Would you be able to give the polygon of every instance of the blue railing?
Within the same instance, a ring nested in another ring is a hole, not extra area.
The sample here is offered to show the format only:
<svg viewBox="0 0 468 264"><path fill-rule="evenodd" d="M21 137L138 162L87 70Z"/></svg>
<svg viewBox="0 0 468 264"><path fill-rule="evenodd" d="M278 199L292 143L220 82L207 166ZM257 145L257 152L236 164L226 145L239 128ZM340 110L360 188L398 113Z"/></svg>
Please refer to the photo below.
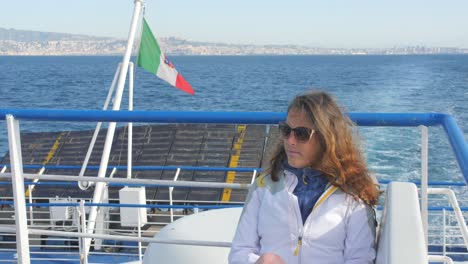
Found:
<svg viewBox="0 0 468 264"><path fill-rule="evenodd" d="M65 110L25 109L0 109L0 118L4 119L9 114L20 120L51 121L99 122L132 122L155 123L228 123L251 124L275 124L285 119L287 113L277 112L188 112L156 111L112 111L90 110ZM468 146L464 138L464 134L457 124L454 118L450 115L437 113L350 113L349 116L358 126L394 126L407 127L424 125L425 126L442 126L447 135L455 155L458 164L466 182L468 182Z"/></svg>

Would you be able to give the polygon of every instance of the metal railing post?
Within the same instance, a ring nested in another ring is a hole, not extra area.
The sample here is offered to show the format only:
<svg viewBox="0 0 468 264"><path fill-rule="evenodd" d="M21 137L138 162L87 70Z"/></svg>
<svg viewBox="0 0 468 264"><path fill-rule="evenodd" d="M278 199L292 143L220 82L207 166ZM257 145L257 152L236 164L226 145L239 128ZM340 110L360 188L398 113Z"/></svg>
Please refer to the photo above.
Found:
<svg viewBox="0 0 468 264"><path fill-rule="evenodd" d="M32 203L32 192L35 187L35 185L33 184L29 184L28 187L28 194L29 203ZM30 225L32 226L34 222L33 215L33 206L31 206L29 207L30 219ZM45 171L45 167L42 167L38 173L38 175L43 175L44 171ZM33 182L33 183L37 183L38 181L38 179L34 179Z"/></svg>
<svg viewBox="0 0 468 264"><path fill-rule="evenodd" d="M429 188L428 191L429 194L440 194L447 195L451 206L452 207L460 229L465 245L465 246L468 250L468 228L464 219L464 217L457 200L454 191L448 188Z"/></svg>
<svg viewBox="0 0 468 264"><path fill-rule="evenodd" d="M421 215L426 245L428 245L428 197L427 193L428 187L428 128L425 126L421 126Z"/></svg>
<svg viewBox="0 0 468 264"><path fill-rule="evenodd" d="M109 213L109 208L107 207L99 207L96 219L95 233L98 234L105 234L105 230L108 229ZM109 201L108 188L108 184L106 184L104 190L103 188L103 192L101 202L106 203L110 202ZM101 239L95 239L94 242L94 250L101 250L103 244L103 240ZM108 177L112 178L117 170L115 167L114 167L110 176Z"/></svg>
<svg viewBox="0 0 468 264"><path fill-rule="evenodd" d="M85 200L80 200L81 223L82 234L87 234L86 221ZM82 252L80 256L80 263L87 264L88 262L88 248L85 242L85 238L84 237L80 237L81 244L82 248Z"/></svg>
<svg viewBox="0 0 468 264"><path fill-rule="evenodd" d="M109 178L113 178L113 177L117 171L117 168L115 167L114 166L109 176Z"/></svg>
<svg viewBox="0 0 468 264"><path fill-rule="evenodd" d="M26 208L26 204L24 195L25 191L24 187L23 170L20 135L19 122L11 115L6 115L10 156L12 184L14 198L16 233L16 238L17 246L16 244L18 259L18 263L26 264L30 264L30 254L29 247L28 232Z"/></svg>
<svg viewBox="0 0 468 264"><path fill-rule="evenodd" d="M446 256L446 239L447 241L446 236L446 220L447 222L446 215L446 211L444 207L443 212L443 248L442 250L443 256Z"/></svg>
<svg viewBox="0 0 468 264"><path fill-rule="evenodd" d="M171 206L170 211L170 217L172 223L174 220L173 209L172 207L173 203L172 194L174 187L169 187L169 201ZM180 172L180 168L178 168L175 174L173 181L177 181Z"/></svg>
<svg viewBox="0 0 468 264"><path fill-rule="evenodd" d="M257 170L254 170L252 175L251 184L253 184L254 183L257 172Z"/></svg>
<svg viewBox="0 0 468 264"><path fill-rule="evenodd" d="M30 221L30 225L33 226L33 206L30 206L29 209ZM28 186L28 190L30 195L28 197L29 203L32 203L32 187L30 183Z"/></svg>
<svg viewBox="0 0 468 264"><path fill-rule="evenodd" d="M80 205L76 206L74 210L73 219L74 222L76 216L76 223L77 231L78 233L82 233L81 224L81 212L80 208L81 202L80 200ZM81 260L82 253L83 255L82 249L83 251L83 239L78 237L77 236L78 242L78 252ZM76 212L78 213L75 213Z"/></svg>
<svg viewBox="0 0 468 264"><path fill-rule="evenodd" d="M31 190L30 188L30 191L28 187L29 193L28 192L27 196L32 196L32 191L34 190L35 186L36 185L32 185ZM44 171L45 173L45 168L44 166L42 167L41 168L38 173L38 175L43 175ZM40 179L35 179L34 178L33 183L37 183L39 180Z"/></svg>
<svg viewBox="0 0 468 264"><path fill-rule="evenodd" d="M138 209L137 212L138 220L138 224L137 228L138 232L138 238L141 238L141 224L140 213L140 209ZM142 262L142 244L140 239L138 242L138 250L139 260L141 264Z"/></svg>

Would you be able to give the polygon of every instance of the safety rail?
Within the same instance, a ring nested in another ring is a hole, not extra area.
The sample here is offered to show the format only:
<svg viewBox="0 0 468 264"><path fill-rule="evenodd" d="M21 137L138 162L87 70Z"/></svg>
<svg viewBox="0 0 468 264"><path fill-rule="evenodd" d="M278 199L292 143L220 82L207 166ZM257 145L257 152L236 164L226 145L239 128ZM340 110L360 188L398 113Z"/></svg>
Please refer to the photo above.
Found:
<svg viewBox="0 0 468 264"><path fill-rule="evenodd" d="M174 170L201 171L212 171L227 172L231 171L238 172L246 172L259 173L263 172L263 168L253 167L219 167L205 166L201 167L191 166L142 166L136 165L131 167L133 171L170 171ZM74 165L51 165L29 164L27 165L23 165L23 169L57 170L73 170L80 169L82 166ZM436 186L466 186L466 182L433 181L429 181L427 185ZM74 185L73 183L63 182L29 182L26 184L37 185L58 185L62 184L67 185ZM0 173L0 179L2 175L10 177L10 174L5 174L5 171L12 165L8 164L0 164L3 169ZM126 170L128 166L122 165L116 166L108 166L107 168L111 170L113 169L120 170ZM86 168L92 170L98 170L99 166L91 165ZM379 180L379 184L388 184L392 180ZM420 186L422 182L414 180L407 180L410 182ZM112 184L109 186L125 186L121 184ZM5 183L0 182L0 185Z"/></svg>
<svg viewBox="0 0 468 264"><path fill-rule="evenodd" d="M147 205L128 205L111 203L107 204L99 204L85 203L90 206L94 205L114 208L126 206L165 209L171 208L178 209L198 209L202 210L207 209L214 209L241 206L239 205L209 205L205 206L201 205L174 205L174 206L159 204L152 204L149 200ZM103 242L101 247L112 254L112 252L121 254L120 250L125 249L130 252L127 255L137 257L137 255L134 251L138 248L136 245L131 245L107 244ZM27 207L35 206L41 208L55 206L78 206L80 203L37 203L29 204L28 202ZM54 226L49 224L44 225L35 220L34 229ZM132 233L128 230L120 230L112 229L113 233L119 232L123 235L131 235L124 232ZM432 208L429 208L429 211L435 211L439 212L442 210L450 210L447 208L436 207ZM13 202L9 201L10 202L0 202L0 206L5 205L13 206ZM63 249L77 249L78 246L63 246ZM163 223L148 222L148 225L157 225ZM115 240L116 238L110 236L106 238L110 240ZM52 246L49 247L53 249L58 249L60 246ZM42 246L43 249L47 249L47 246ZM37 251L32 251L31 254L37 253ZM50 220L40 219L47 222ZM16 242L9 242L13 245ZM467 208L462 208L465 212ZM147 246L143 245L143 250ZM94 252L91 252L91 254L98 254ZM112 223L112 221L107 221L108 223ZM50 233L44 233L45 236ZM51 241L50 237L46 239ZM57 239L63 241L66 239ZM457 228L456 226L451 228Z"/></svg>
<svg viewBox="0 0 468 264"><path fill-rule="evenodd" d="M93 206L117 208L122 207L144 207L150 209L190 209L203 210L224 208L229 207L233 207L233 205L196 205L192 206L188 205L173 205L153 204L139 205L131 204L101 203L97 204L83 201L79 203L26 203L26 206L30 208L34 206L39 208L50 207L76 207ZM75 232L63 232L44 230L40 230L52 226L38 224L37 218L34 225L30 224L28 231L30 235L43 235L59 237L73 237L102 239L113 240L118 240L149 243L157 240L142 238L135 238L131 236L132 230L123 230L112 229L113 234L120 232L122 236L110 235L80 236ZM131 250L146 248L146 245L140 246L122 246L102 243L99 248L109 249L113 251L123 248L128 251L127 256L138 256ZM156 241L159 243L195 244L199 242L183 241ZM78 249L81 256L84 249L79 245L73 246L62 246L63 249ZM12 232L16 228L10 227L0 226L0 232ZM235 188L239 188L238 184L223 184L218 187L223 188L227 186ZM15 203L11 201L0 201L0 206L6 205L11 206ZM135 180L119 179L106 179L111 181L126 182L132 182ZM228 246L226 243L218 245L218 243L202 242L205 246L209 245ZM55 249L60 248L60 246L40 246L44 249L50 248ZM82 231L86 228L86 223L90 222L84 219ZM74 228L79 230L79 226L66 226L70 230ZM41 219L38 221L52 221L61 219ZM164 223L148 222L147 225L156 225ZM179 182L175 184L186 184L191 185L191 182ZM167 180L164 184L156 183L160 186L168 186ZM247 188L249 185L241 185L241 188ZM31 251L31 254L38 254L38 251ZM82 208L81 215L86 215ZM71 219L67 222L74 222L75 219ZM141 237L141 232L138 230L138 236ZM40 184L40 182L32 182L32 184ZM49 180L55 177L49 175ZM113 223L113 221L104 221L107 223ZM65 241L65 239L56 239L59 241ZM95 255L100 252L90 252ZM122 252L112 253L122 255ZM238 207L243 206L239 204L234 206ZM205 187L206 183L199 186ZM147 215L151 218L152 214ZM48 242L52 239L47 238ZM5 178L9 175L3 175ZM29 240L33 242L34 238ZM76 240L67 240L71 242ZM42 258L33 258L39 260ZM64 176L58 176L59 178ZM207 185L213 185L208 183ZM58 255L60 252L56 252ZM81 242L77 244L82 244Z"/></svg>
<svg viewBox="0 0 468 264"><path fill-rule="evenodd" d="M258 124L276 124L287 117L285 113L219 112L167 112L145 111L100 111L78 110L0 109L0 116L6 119L9 136L11 167L11 174L5 174L7 166L2 167L2 177L11 175L14 192L15 220L17 228L13 227L0 227L0 232L16 232L17 250L18 260L22 263L30 263L28 235L45 235L63 237L78 237L80 242L79 248L85 251L80 255L81 259L85 258L87 263L88 253L83 245L82 238L109 239L149 243L153 242L198 245L223 246L229 246L229 243L215 243L207 241L163 241L151 238L122 236L118 235L94 234L83 232L65 232L28 228L26 210L27 205L35 206L33 202L26 204L21 196L24 192L24 179L36 180L41 179L64 181L82 181L139 185L152 184L171 188L178 187L243 188L248 188L248 184L208 183L203 183L179 181L150 180L134 179L83 177L59 175L24 174L21 156L19 129L19 120L82 122L130 122L153 123L223 123ZM428 187L427 162L427 126L442 126L447 135L464 179L468 183L468 149L463 133L450 115L434 113L415 113L411 114L397 113L349 113L350 117L358 126L373 126L422 127L422 156L421 163L422 171L421 188L422 214L427 236L427 222L428 212L434 212L427 204ZM466 246L466 225L457 212L458 223ZM168 209L174 208L187 209L184 205L169 205ZM104 207L104 203L84 203L93 207L99 206ZM443 206L442 210L444 215L449 213ZM450 185L445 182L438 182L438 185ZM456 211L460 209L456 205L452 205ZM145 207L148 205L136 205L140 207ZM433 260L439 258L430 256ZM459 182L457 186L463 186ZM83 207L82 201L79 207ZM86 225L86 219L82 222ZM120 206L131 206L124 204ZM77 203L72 203L74 207Z"/></svg>
<svg viewBox="0 0 468 264"><path fill-rule="evenodd" d="M287 113L279 112L217 112L153 111L107 111L93 110L25 109L0 109L0 116L2 119L9 115L13 116L17 120L46 121L85 122L118 122L161 123L212 123L265 124L275 124L285 119ZM459 166L466 182L468 182L468 148L464 138L464 134L457 125L455 120L451 115L439 113L349 113L350 118L359 126L392 126L397 127L442 126L445 130Z"/></svg>
<svg viewBox="0 0 468 264"><path fill-rule="evenodd" d="M177 181L180 170L200 171L239 172L252 172L251 182L252 184L257 174L263 170L260 168L248 168L236 167L232 168L220 167L213 167L207 166L203 167L187 166L132 166L132 171L154 171L165 170L163 171L177 170L172 181ZM71 165L37 165L31 164L29 165L24 165L22 169L40 169L37 175L42 175L45 170L62 169L69 170L82 168L81 166ZM38 182L39 179L35 178L32 182L25 182L28 186L28 192L31 194L36 185L45 185L49 182ZM123 169L127 170L129 166L108 166L108 169L112 170L109 177L111 179L118 169L123 170ZM174 187L169 187L169 204L173 205L174 201L172 195ZM137 186L139 185L125 184L113 184L111 183L107 186ZM170 208L170 218L172 223L174 220L174 215L173 208ZM100 166L87 166L86 169L98 170ZM1 170L4 171L12 165L6 164L0 165L5 169ZM0 173L0 178L3 175L10 179L11 175L6 173ZM68 185L69 186L73 186L73 184L61 183L62 186ZM32 195L29 196L29 201L31 204ZM83 178L83 175L79 176ZM2 185L1 181L0 185ZM32 214L31 210L30 214Z"/></svg>
<svg viewBox="0 0 468 264"><path fill-rule="evenodd" d="M115 239L109 237L109 241L103 241L100 246L104 251L103 253L95 252L90 252L91 256L99 254L105 255L106 254L125 254L130 257L138 258L137 250L139 245L112 243ZM172 206L163 204L153 204L150 200L144 207L151 209L169 209L167 208L199 210L225 208L242 206L229 204L223 205L176 205ZM54 239L48 236L47 241L55 240L58 244L45 245L41 245L41 249L46 250L78 250L78 242L76 238L68 237L63 237ZM40 213L46 214L45 219L35 219L33 224L30 217L29 227L37 229L46 229L56 227L56 230L73 228L74 227L66 226L60 229L60 225L53 225L49 223L52 219L48 219L48 212L41 211ZM78 206L80 203L38 203L26 204L27 207L45 208L55 206ZM124 206L141 207L138 205L130 205L116 204L117 200L113 200L114 203L100 204L85 203L87 206L96 205L104 207L116 208ZM119 229L108 229L113 234L118 234L126 236L134 235L135 232L131 230ZM445 207L430 207L429 211L440 215L440 211L450 211L451 208ZM30 238L31 244L41 244L44 239L38 238ZM454 244L448 241L443 243L448 247L453 246L461 247L464 244ZM0 245L6 246L10 243L10 247L15 245L15 241L3 241ZM160 223L149 221L147 224L151 226L161 226L167 223ZM437 236L453 240L460 240L459 236L453 237L447 235L441 236ZM444 226L442 230L458 229L458 226ZM2 201L0 206L6 205L10 206L14 205L12 201L6 202ZM31 250L32 255L41 253L39 250ZM449 217L451 212L444 212L444 219ZM118 221L106 221L106 223L118 223ZM146 248L146 243L142 245L143 252ZM56 255L61 253L57 251L53 258L57 260ZM118 211L111 212L110 215L118 214ZM158 232L156 231L148 235L153 236ZM148 218L152 217L156 214L149 214ZM465 212L468 208L460 208ZM12 219L0 219L0 221ZM68 222L74 222L71 218ZM435 252L440 253L440 249ZM61 241L62 246L58 245ZM39 212L35 209L35 213ZM78 257L77 252L75 257ZM1 235L8 235L6 234L0 234ZM49 182L53 184L55 182ZM380 210L383 208L377 208ZM38 260L38 258L33 259Z"/></svg>

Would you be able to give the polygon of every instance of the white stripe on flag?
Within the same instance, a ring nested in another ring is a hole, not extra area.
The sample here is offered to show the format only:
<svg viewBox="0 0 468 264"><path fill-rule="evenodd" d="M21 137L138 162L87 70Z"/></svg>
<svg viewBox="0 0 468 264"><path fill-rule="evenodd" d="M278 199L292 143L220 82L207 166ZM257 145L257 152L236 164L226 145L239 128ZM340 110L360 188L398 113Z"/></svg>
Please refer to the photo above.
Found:
<svg viewBox="0 0 468 264"><path fill-rule="evenodd" d="M176 85L176 81L178 73L176 69L172 67L165 63L164 58L165 58L164 54L161 53L160 58L160 63L156 73L157 76L162 79L174 86Z"/></svg>

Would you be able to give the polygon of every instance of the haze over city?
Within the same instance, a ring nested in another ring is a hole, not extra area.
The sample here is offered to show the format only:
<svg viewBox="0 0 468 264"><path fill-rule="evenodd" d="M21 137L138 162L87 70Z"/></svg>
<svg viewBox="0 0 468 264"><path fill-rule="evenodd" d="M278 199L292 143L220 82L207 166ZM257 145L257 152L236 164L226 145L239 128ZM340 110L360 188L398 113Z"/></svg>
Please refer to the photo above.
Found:
<svg viewBox="0 0 468 264"><path fill-rule="evenodd" d="M194 41L203 41L227 43L264 45L269 44L288 44L321 47L350 48L383 48L397 46L426 46L468 48L468 31L465 27L468 23L468 1L456 0L438 1L434 0L424 1L405 1L401 0L385 1L358 0L354 1L337 0L323 1L292 0L286 1L249 0L223 1L198 0L194 1L160 1L146 0L145 16L157 37L178 37ZM28 30L126 38L133 10L133 0L93 0L71 1L45 0L20 0L2 2L0 13L0 27Z"/></svg>

